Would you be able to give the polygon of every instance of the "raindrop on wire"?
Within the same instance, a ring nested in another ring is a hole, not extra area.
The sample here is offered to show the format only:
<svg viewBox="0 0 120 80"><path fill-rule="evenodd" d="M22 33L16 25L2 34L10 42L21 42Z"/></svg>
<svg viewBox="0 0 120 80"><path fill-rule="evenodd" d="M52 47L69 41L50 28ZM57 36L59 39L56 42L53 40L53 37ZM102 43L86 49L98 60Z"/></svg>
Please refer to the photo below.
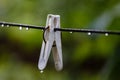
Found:
<svg viewBox="0 0 120 80"><path fill-rule="evenodd" d="M8 25L6 25L6 27L11 27Z"/></svg>
<svg viewBox="0 0 120 80"><path fill-rule="evenodd" d="M22 26L21 27L20 25L19 30L22 30Z"/></svg>
<svg viewBox="0 0 120 80"><path fill-rule="evenodd" d="M105 32L105 36L108 36L110 34L106 33Z"/></svg>
<svg viewBox="0 0 120 80"><path fill-rule="evenodd" d="M73 32L70 32L71 35Z"/></svg>
<svg viewBox="0 0 120 80"><path fill-rule="evenodd" d="M1 27L4 27L4 24L2 24Z"/></svg>
<svg viewBox="0 0 120 80"><path fill-rule="evenodd" d="M28 26L27 28L26 26L26 30L29 30Z"/></svg>
<svg viewBox="0 0 120 80"><path fill-rule="evenodd" d="M91 32L86 33L89 35L91 35Z"/></svg>

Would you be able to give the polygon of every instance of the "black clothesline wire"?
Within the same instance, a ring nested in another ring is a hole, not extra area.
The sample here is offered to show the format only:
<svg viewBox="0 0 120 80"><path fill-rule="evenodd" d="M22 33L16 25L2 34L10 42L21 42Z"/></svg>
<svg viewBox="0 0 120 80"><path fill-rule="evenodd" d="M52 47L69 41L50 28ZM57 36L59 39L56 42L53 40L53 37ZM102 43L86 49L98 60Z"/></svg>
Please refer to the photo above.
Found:
<svg viewBox="0 0 120 80"><path fill-rule="evenodd" d="M89 29L82 29L68 28L54 28L54 31L59 31L63 32L61 31L66 32L76 32L89 33L89 34L93 33L104 34L108 35L109 34L116 35L120 35L120 31L115 31L107 30L103 30ZM16 27L23 27L28 28L39 29L43 30L46 28L43 26L39 26L24 24L13 23L7 22L0 22L1 27L8 26L6 27L10 26L13 27L11 26Z"/></svg>

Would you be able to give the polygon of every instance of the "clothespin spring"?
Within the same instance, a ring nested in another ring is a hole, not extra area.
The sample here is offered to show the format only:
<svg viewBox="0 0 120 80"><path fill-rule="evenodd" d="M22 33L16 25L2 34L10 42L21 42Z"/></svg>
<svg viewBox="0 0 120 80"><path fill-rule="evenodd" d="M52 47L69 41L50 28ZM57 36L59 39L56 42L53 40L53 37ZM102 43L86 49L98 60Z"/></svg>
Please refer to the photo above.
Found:
<svg viewBox="0 0 120 80"><path fill-rule="evenodd" d="M48 29L49 31L49 26L45 28L44 27L43 34L43 40L46 44L45 33ZM54 42L52 47L56 47L55 42Z"/></svg>

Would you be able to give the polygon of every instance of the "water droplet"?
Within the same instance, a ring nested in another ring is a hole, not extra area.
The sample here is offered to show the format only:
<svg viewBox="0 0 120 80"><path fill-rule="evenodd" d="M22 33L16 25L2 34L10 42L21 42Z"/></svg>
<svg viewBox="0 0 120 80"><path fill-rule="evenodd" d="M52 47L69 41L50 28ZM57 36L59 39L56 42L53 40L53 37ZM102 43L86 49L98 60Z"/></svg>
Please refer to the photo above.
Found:
<svg viewBox="0 0 120 80"><path fill-rule="evenodd" d="M91 32L86 33L89 35L91 35Z"/></svg>
<svg viewBox="0 0 120 80"><path fill-rule="evenodd" d="M1 27L4 27L4 24L2 24Z"/></svg>
<svg viewBox="0 0 120 80"><path fill-rule="evenodd" d="M71 35L73 32L70 32Z"/></svg>
<svg viewBox="0 0 120 80"><path fill-rule="evenodd" d="M28 26L27 28L26 26L26 30L29 30Z"/></svg>
<svg viewBox="0 0 120 80"><path fill-rule="evenodd" d="M108 36L110 34L106 33L105 32L105 36Z"/></svg>
<svg viewBox="0 0 120 80"><path fill-rule="evenodd" d="M43 70L41 70L40 73L43 73Z"/></svg>
<svg viewBox="0 0 120 80"><path fill-rule="evenodd" d="M9 27L11 26L7 25L5 26Z"/></svg>
<svg viewBox="0 0 120 80"><path fill-rule="evenodd" d="M22 27L20 25L19 30L22 30Z"/></svg>

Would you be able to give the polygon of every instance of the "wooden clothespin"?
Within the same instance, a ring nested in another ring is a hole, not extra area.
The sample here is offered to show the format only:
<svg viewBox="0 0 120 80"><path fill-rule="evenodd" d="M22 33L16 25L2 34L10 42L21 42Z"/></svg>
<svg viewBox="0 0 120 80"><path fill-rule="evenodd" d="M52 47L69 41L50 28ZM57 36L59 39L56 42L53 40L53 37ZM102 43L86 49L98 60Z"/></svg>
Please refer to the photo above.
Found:
<svg viewBox="0 0 120 80"><path fill-rule="evenodd" d="M58 15L54 15L50 14L47 16L47 20L45 29L43 35L44 33L43 38L44 36L44 42L43 40L40 56L38 66L39 69L42 70L46 67L48 59L49 58L51 49L52 49L53 56L55 64L55 67L57 71L60 71L63 67L62 54L61 39L61 32L59 31L54 31L54 28L60 28L60 16Z"/></svg>

